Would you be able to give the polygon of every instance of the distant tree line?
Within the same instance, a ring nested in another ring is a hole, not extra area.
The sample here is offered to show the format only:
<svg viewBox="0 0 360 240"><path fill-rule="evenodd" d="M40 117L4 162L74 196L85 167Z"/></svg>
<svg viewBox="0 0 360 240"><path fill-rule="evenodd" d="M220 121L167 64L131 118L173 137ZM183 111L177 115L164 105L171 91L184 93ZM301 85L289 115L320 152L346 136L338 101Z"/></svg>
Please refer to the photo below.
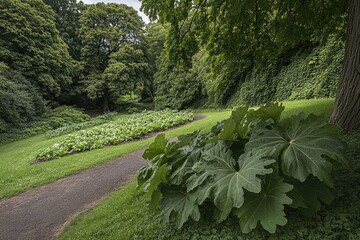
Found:
<svg viewBox="0 0 360 240"><path fill-rule="evenodd" d="M233 103L259 104L268 101L292 98L305 98L334 96L341 58L358 60L350 54L360 52L349 48L359 45L355 43L346 45L349 49L344 54L346 16L355 21L347 21L349 30L356 23L359 7L356 1L277 1L222 1L166 1L142 0L142 8L155 22L145 25L134 9L122 4L103 4L86 5L79 0L2 0L0 4L0 83L0 123L3 127L17 122L28 121L39 115L49 107L60 105L74 105L86 108L97 108L107 111L112 109L121 95L136 93L145 101L153 101L157 109L170 108L181 109L189 107L223 107ZM357 61L346 64L351 70L343 71L338 92L337 102L332 121L355 128L357 116L351 117L351 109L360 108L356 92L359 87L356 71ZM303 96L293 88L306 90ZM354 86L351 92L347 86ZM12 110L15 117L9 117ZM352 122L346 124L346 118ZM303 81L301 74L306 74Z"/></svg>
<svg viewBox="0 0 360 240"><path fill-rule="evenodd" d="M31 120L45 112L47 108L65 104L89 108L101 108L105 111L109 111L112 105L120 95L127 94L133 92L151 100L154 94L152 79L155 68L156 48L162 48L163 42L156 43L157 39L150 34L145 33L144 23L133 8L122 4L109 4L99 3L92 5L85 5L82 1L70 0L2 0L0 6L0 128L17 125Z"/></svg>

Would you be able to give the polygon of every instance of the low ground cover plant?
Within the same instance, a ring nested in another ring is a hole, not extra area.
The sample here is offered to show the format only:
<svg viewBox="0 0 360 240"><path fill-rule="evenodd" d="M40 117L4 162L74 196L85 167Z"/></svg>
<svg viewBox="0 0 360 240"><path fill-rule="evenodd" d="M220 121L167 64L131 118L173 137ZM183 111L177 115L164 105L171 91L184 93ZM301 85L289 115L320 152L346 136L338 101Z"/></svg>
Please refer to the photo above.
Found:
<svg viewBox="0 0 360 240"><path fill-rule="evenodd" d="M135 139L154 131L164 130L184 123L194 119L194 114L187 112L180 112L172 110L164 110L160 111L145 111L141 113L132 114L121 118L115 121L96 127L71 134L62 141L58 142L47 148L41 150L36 153L36 159L39 161L45 161L50 160L74 153L86 151L101 148L107 145L117 145L123 142Z"/></svg>
<svg viewBox="0 0 360 240"><path fill-rule="evenodd" d="M179 229L190 219L197 221L204 215L211 213L213 218L218 222L226 220L230 215L238 218L240 228L243 233L249 233L259 225L268 232L275 233L277 226L284 226L287 222L285 207L291 207L309 217L321 209L321 203L330 204L334 198L331 188L335 185L331 175L333 170L342 168L353 170L353 165L344 155L346 145L339 139L340 131L336 126L326 123L322 117L301 114L282 119L279 118L284 108L278 104L269 104L256 110L242 107L233 112L230 118L216 125L207 133L196 132L192 134L180 136L177 142L167 142L164 135L159 135L142 156L152 162L141 170L138 176L138 187L143 187L148 198L150 198L149 207L150 211L158 211L162 223L173 222Z"/></svg>
<svg viewBox="0 0 360 240"><path fill-rule="evenodd" d="M110 113L103 114L85 122L78 123L72 124L68 124L62 127L48 131L45 135L49 138L53 138L56 137L70 133L77 131L95 126L109 122L113 120L116 114L116 112L108 112Z"/></svg>

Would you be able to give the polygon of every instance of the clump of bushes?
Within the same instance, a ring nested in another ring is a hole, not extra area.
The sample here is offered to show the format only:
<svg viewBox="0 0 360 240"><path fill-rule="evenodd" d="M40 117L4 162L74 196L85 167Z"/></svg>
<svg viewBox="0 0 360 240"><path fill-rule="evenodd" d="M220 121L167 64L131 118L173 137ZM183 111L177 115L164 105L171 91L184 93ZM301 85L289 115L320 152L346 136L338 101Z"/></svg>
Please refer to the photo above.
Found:
<svg viewBox="0 0 360 240"><path fill-rule="evenodd" d="M0 61L0 134L8 132L9 129L18 128L27 123L34 120L38 116L42 114L46 111L46 102L42 98L38 90L20 73L11 69L6 65Z"/></svg>
<svg viewBox="0 0 360 240"><path fill-rule="evenodd" d="M90 116L77 109L73 107L67 106L62 106L51 110L47 112L43 117L49 119L48 123L51 128L54 129L62 127L66 125L79 123L84 122L90 120Z"/></svg>
<svg viewBox="0 0 360 240"><path fill-rule="evenodd" d="M80 110L73 107L67 106L63 106L49 110L44 114L38 116L31 121L22 123L16 126L6 128L5 132L0 133L0 144L8 143L14 141L36 135L41 133L68 125L75 123L80 123L89 120L90 116L84 113Z"/></svg>

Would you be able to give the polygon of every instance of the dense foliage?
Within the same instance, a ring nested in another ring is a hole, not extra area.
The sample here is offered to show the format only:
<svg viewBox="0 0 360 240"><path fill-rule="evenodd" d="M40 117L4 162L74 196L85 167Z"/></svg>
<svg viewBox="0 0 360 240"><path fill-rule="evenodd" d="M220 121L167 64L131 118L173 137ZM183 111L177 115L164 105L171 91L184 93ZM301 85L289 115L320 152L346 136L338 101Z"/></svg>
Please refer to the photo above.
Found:
<svg viewBox="0 0 360 240"><path fill-rule="evenodd" d="M159 23L150 23L146 25L145 34L145 39L147 47L146 53L148 60L148 73L149 73L147 78L144 82L144 88L142 92L141 97L142 101L153 101L156 89L154 77L155 73L159 71L159 59L164 49L165 37L166 32L165 27Z"/></svg>
<svg viewBox="0 0 360 240"><path fill-rule="evenodd" d="M46 103L41 97L39 91L20 73L14 70L12 70L7 66L0 62L0 133L6 132L10 128L18 127L27 122L32 120L45 111L46 107Z"/></svg>
<svg viewBox="0 0 360 240"><path fill-rule="evenodd" d="M83 1L71 0L43 0L47 5L51 6L55 14L55 19L56 27L59 32L61 37L68 46L69 48L69 53L75 61L80 59L81 41L76 31L80 28L80 22L79 22L81 14L85 7Z"/></svg>
<svg viewBox="0 0 360 240"><path fill-rule="evenodd" d="M345 31L343 27L347 4L343 1L303 1L299 0L293 1L280 1L276 0L268 1L223 1L219 0L213 1L191 1L181 2L173 0L168 1L144 0L141 8L152 18L170 25L167 35L166 50L169 61L178 62L182 65L190 63L197 45L207 51L209 55L209 62L211 73L208 80L211 84L209 98L212 104L224 105L233 93L234 88L244 82L245 76L249 71L258 70L277 61L283 54L300 46L311 44L324 44L331 33L341 37Z"/></svg>
<svg viewBox="0 0 360 240"><path fill-rule="evenodd" d="M213 57L204 49L194 55L191 62L191 68L186 69L178 66L169 67L169 63L164 52L158 62L158 69L154 76L156 89L154 103L157 108L164 108L168 107L177 109L200 106L213 107L248 105L257 105L272 101L296 100L303 99L335 97L337 87L344 54L344 42L333 36L323 44L305 44L285 52L275 60L259 66L253 66L243 71L239 71L237 63L226 62L223 56L216 57L216 64L211 63Z"/></svg>
<svg viewBox="0 0 360 240"><path fill-rule="evenodd" d="M246 104L255 105L275 100L281 100L324 97L334 97L338 77L344 52L343 26L346 3L325 1L321 6L315 2L302 5L297 1L289 5L289 1L267 3L263 2L235 1L194 1L178 4L174 0L167 3L155 1L142 1L144 11L160 21L147 24L146 27L136 11L129 6L112 3L84 4L80 1L70 0L41 0L11 1L6 0L1 6L1 13L0 59L17 78L21 75L28 89L21 88L19 103L29 110L23 111L21 119L16 116L0 123L2 130L9 124L16 125L20 121L32 122L34 110L38 115L46 110L45 106L74 105L88 109L102 108L104 112L118 110L118 97L125 94L137 94L143 101L153 102L157 109L180 109L202 107L220 107ZM12 82L20 82L8 76L3 88L8 92L15 92ZM320 11L321 15L311 14ZM311 23L319 19L316 25ZM289 21L294 23L290 28Z"/></svg>
<svg viewBox="0 0 360 240"><path fill-rule="evenodd" d="M90 116L75 108L68 106L63 106L56 108L45 114L44 117L49 119L49 124L52 129L54 129L62 127L69 124L74 124L84 122L90 119Z"/></svg>
<svg viewBox="0 0 360 240"><path fill-rule="evenodd" d="M325 45L296 49L284 55L275 63L260 69L255 69L249 72L244 76L243 80L239 82L228 100L227 105L230 106L246 104L255 105L262 104L271 101L295 100L316 98L335 97L335 95L344 55L344 46L343 42L332 37Z"/></svg>
<svg viewBox="0 0 360 240"><path fill-rule="evenodd" d="M306 215L312 215L319 211L322 203L330 204L334 197L330 189L333 185L331 174L332 170L342 168L353 169L352 163L345 158L344 153L345 145L338 137L339 131L336 126L324 123L323 118L312 115L305 117L303 113L289 118L279 119L284 108L280 105L272 104L253 110L246 107L239 108L233 112L230 118L212 128L211 132L206 133L196 132L192 134L180 136L177 142L167 143L164 135L159 135L145 152L143 157L152 161L141 170L138 177L138 186L143 186L147 194L151 198L149 206L150 210L159 210L161 219L163 223L174 222L179 229L191 218L197 222L205 212L213 212L213 216L217 222L223 222L230 214L238 217L242 232L248 233L257 227L258 223L268 232L274 233L278 225L283 226L287 223L286 214L284 210L286 205L299 209Z"/></svg>
<svg viewBox="0 0 360 240"><path fill-rule="evenodd" d="M15 109L13 117L9 116L7 120L1 120L1 129L5 129L8 124L17 125L22 122L32 122L34 113L39 116L47 109L62 105L75 105L88 108L99 108L103 97L104 110L108 112L110 103L115 103L118 96L130 91L144 92L148 75L153 75L148 69L149 57L144 36L144 24L134 9L123 4L106 4L102 3L87 5L80 1L72 0L40 0L10 1L6 0L0 2L0 63L7 68L6 82L2 80L2 96L7 109L12 103ZM20 96L17 102L10 100L9 93ZM6 75L2 69L2 78ZM22 112L19 117L20 107Z"/></svg>
<svg viewBox="0 0 360 240"><path fill-rule="evenodd" d="M125 116L115 121L96 127L86 130L82 130L76 133L71 134L61 141L45 149L39 151L36 155L35 159L42 161L50 160L74 153L79 152L88 151L94 149L101 148L107 145L117 145L127 141L135 139L154 131L164 130L177 125L182 124L188 121L192 121L194 117L191 113L172 111L174 110L165 110L161 111L145 111L141 113L137 113L127 116Z"/></svg>
<svg viewBox="0 0 360 240"><path fill-rule="evenodd" d="M8 143L14 141L22 139L46 132L47 131L51 130L72 124L78 124L85 121L89 120L91 116L89 116L78 109L68 106L63 106L48 110L46 113L39 116L34 116L33 121L27 122L20 122L15 126L13 125L9 126L0 133L0 144ZM12 112L15 114L15 111Z"/></svg>
<svg viewBox="0 0 360 240"><path fill-rule="evenodd" d="M129 58L129 54L133 53L136 55L129 59L131 62L134 57L137 62L142 62L142 54L135 50L131 52L128 52L133 49L141 49L141 44L143 40L143 22L134 9L124 4L113 4L98 3L93 5L88 5L80 18L81 27L79 32L82 43L81 54L81 58L83 65L83 88L90 99L103 99L103 111L109 111L109 101L111 101L111 91L119 91L128 85L123 82L133 80L134 76L130 76L126 79L121 78L113 72L122 71L126 75L132 70L128 65L124 65L124 62L118 63L116 62L118 58L123 59ZM134 47L126 50L120 50L125 46L130 46ZM139 74L138 68L133 74ZM128 82L130 86L135 84ZM115 89L110 85L116 85Z"/></svg>
<svg viewBox="0 0 360 240"><path fill-rule="evenodd" d="M0 60L6 64L12 69L18 72L27 78L35 87L39 89L42 96L50 100L61 93L61 87L71 83L70 73L72 69L72 63L66 45L59 35L54 22L55 15L51 8L45 4L42 0L27 0L23 1L17 0L5 0L0 2Z"/></svg>
<svg viewBox="0 0 360 240"><path fill-rule="evenodd" d="M110 57L108 67L104 70L103 77L104 80L107 84L109 92L112 96L118 96L125 95L136 91L138 94L144 86L144 82L145 82L147 78L148 68L149 67L144 55L143 51L141 49L137 49L128 44L124 44L118 51L111 54Z"/></svg>
<svg viewBox="0 0 360 240"><path fill-rule="evenodd" d="M194 101L197 101L200 97L201 90L200 86L195 77L197 73L177 67L168 68L168 61L163 57L159 61L159 70L155 73L154 78L156 89L155 96L154 100L156 108L161 109L167 108L178 109L184 109L192 105Z"/></svg>

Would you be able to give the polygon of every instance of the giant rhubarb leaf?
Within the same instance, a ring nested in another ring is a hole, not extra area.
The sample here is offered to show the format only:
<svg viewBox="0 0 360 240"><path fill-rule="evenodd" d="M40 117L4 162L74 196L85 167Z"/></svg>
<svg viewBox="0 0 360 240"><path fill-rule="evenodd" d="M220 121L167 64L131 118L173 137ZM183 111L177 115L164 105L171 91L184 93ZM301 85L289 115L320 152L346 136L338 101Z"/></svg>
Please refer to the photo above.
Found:
<svg viewBox="0 0 360 240"><path fill-rule="evenodd" d="M160 216L161 222L165 224L170 222L170 221L176 224L177 228L181 228L184 223L188 221L189 217L193 218L196 221L198 221L200 217L200 213L197 204L192 201L190 201L187 195L185 190L183 190L176 188L171 189L173 190L163 190L163 194L164 196L159 205L160 211Z"/></svg>
<svg viewBox="0 0 360 240"><path fill-rule="evenodd" d="M256 193L261 192L261 179L257 176L271 173L272 169L265 168L276 161L265 157L270 154L268 149L251 152L241 155L237 161L233 159L231 151L222 140L221 141L202 153L202 161L198 162L194 165L193 169L197 174L193 175L188 181L188 191L194 190L191 194L194 199L200 204L207 198L211 198L219 211L218 221L224 220L229 214L232 209L241 207L244 201L244 189Z"/></svg>
<svg viewBox="0 0 360 240"><path fill-rule="evenodd" d="M197 150L196 150L188 156L182 165L177 168L172 174L170 179L171 183L175 185L179 185L183 183L188 175L194 173L193 167L195 163L199 160L201 155L201 151Z"/></svg>
<svg viewBox="0 0 360 240"><path fill-rule="evenodd" d="M143 155L144 158L150 160L157 156L158 156L165 153L167 142L166 137L165 139L165 134L161 134L157 135L153 143L151 143L148 149L147 148Z"/></svg>
<svg viewBox="0 0 360 240"><path fill-rule="evenodd" d="M167 143L167 141L164 134L159 134L155 139L155 140L144 153L143 156L146 159L151 160L151 163L145 166L140 170L137 178L138 182L138 187L141 187L145 182L149 182L148 183L144 190L148 190L150 195L156 188L158 184L165 180L168 173L168 167L164 164L178 156L179 152L177 148L175 143Z"/></svg>
<svg viewBox="0 0 360 240"><path fill-rule="evenodd" d="M323 181L329 186L333 185L332 179L330 173L334 164L343 166L352 169L351 163L347 160L343 154L343 149L344 145L336 136L336 126L328 124L324 125L320 122L318 118L312 115L305 119L303 119L302 115L298 115L281 124L278 128L269 129L267 128L258 129L251 137L250 141L246 144L245 151L250 151L254 149L263 149L267 147L276 148L281 162L281 169L284 174L297 179L302 182L311 174Z"/></svg>
<svg viewBox="0 0 360 240"><path fill-rule="evenodd" d="M243 137L248 137L248 136L251 132L254 126L259 124L262 123L277 123L284 108L281 104L275 103L269 103L263 106L262 106L255 110L253 109L249 109L246 114L243 118L238 124L237 129L238 134ZM234 116L240 116L239 111L240 109L240 114L245 109L241 108L233 113Z"/></svg>
<svg viewBox="0 0 360 240"><path fill-rule="evenodd" d="M220 133L219 138L219 139L224 140L233 140L235 136L235 134L239 125L244 125L242 124L245 120L246 121L245 117L248 111L248 107L241 107L232 112L230 118L224 121L223 128Z"/></svg>
<svg viewBox="0 0 360 240"><path fill-rule="evenodd" d="M275 233L277 225L283 226L287 223L287 219L285 218L284 207L285 204L291 204L292 200L285 194L292 189L292 185L283 182L283 179L280 177L272 175L268 175L265 179L261 192L257 193L253 193L247 192L245 195L245 202L236 212L237 216L239 217L241 230L245 233L248 233L255 229L259 221L264 229L271 233Z"/></svg>

